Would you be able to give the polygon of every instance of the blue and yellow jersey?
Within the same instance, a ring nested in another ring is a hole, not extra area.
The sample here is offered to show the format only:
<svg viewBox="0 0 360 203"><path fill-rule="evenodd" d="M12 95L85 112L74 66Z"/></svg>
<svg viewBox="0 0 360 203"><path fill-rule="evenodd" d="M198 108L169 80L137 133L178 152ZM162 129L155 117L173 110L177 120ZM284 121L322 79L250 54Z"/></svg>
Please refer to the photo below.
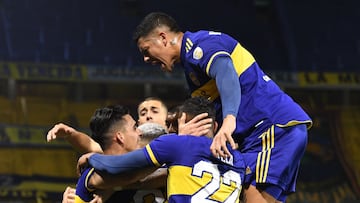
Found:
<svg viewBox="0 0 360 203"><path fill-rule="evenodd" d="M189 202L204 202L204 200L215 202L238 202L245 171L245 164L242 155L239 151L230 149L232 156L226 160L214 158L209 149L213 139L203 136L199 137L191 136L178 136L174 134L170 134L159 137L146 146L143 150L148 160L153 164L159 166L166 164L168 168L167 190L168 202L179 202L184 203Z"/></svg>
<svg viewBox="0 0 360 203"><path fill-rule="evenodd" d="M85 203L89 202L94 198L93 196L95 189L89 187L88 185L88 181L91 176L94 172L94 168L89 168L85 170L84 171L78 180L77 184L76 189L75 203ZM121 202L128 203L132 203L134 202L133 198L136 194L137 190L123 190L121 191L116 191L104 202L106 203ZM140 202L151 202L144 199ZM137 202L139 201L134 201Z"/></svg>
<svg viewBox="0 0 360 203"><path fill-rule="evenodd" d="M222 121L221 100L217 89L215 80L209 76L209 71L216 58L224 56L231 57L236 72L238 76L241 87L241 102L237 117L237 124L235 132L235 139L246 135L257 126L264 123L264 129L274 124L280 127L290 126L302 123L307 123L309 128L312 123L310 118L297 103L293 101L291 97L284 93L275 82L261 70L253 56L233 38L226 34L218 32L206 31L199 31L194 33L189 32L185 32L183 38L181 52L181 58L187 82L192 96L205 96L214 102L217 109L217 120L221 125Z"/></svg>
<svg viewBox="0 0 360 203"><path fill-rule="evenodd" d="M93 195L94 189L89 188L87 184L89 179L94 172L94 168L87 168L87 169L83 171L83 172L78 180L77 184L76 189L75 203L84 203L89 202L94 198Z"/></svg>

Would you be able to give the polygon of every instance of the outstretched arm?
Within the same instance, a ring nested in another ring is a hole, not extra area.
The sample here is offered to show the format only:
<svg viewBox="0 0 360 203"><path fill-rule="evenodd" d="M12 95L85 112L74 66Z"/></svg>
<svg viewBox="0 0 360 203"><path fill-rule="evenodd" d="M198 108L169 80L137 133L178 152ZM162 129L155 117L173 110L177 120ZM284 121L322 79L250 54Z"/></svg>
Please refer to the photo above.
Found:
<svg viewBox="0 0 360 203"><path fill-rule="evenodd" d="M57 123L53 128L48 131L47 136L47 141L49 142L58 138L62 138L67 140L72 146L74 148L78 151L82 153L92 152L103 153L103 152L99 144L92 139L86 134L82 132L78 131L71 127L67 125L62 123Z"/></svg>
<svg viewBox="0 0 360 203"><path fill-rule="evenodd" d="M125 189L155 189L163 187L166 187L167 177L168 173L167 168L162 168L164 167L160 168L159 168L144 178L137 181L132 184L125 186L124 190Z"/></svg>
<svg viewBox="0 0 360 203"><path fill-rule="evenodd" d="M156 170L156 168L152 166L146 166L148 167L141 168L127 172L125 172L115 175L110 174L105 172L97 171L90 177L88 184L90 187L98 189L104 189L117 188L117 189L121 188L125 188L129 185L134 184L133 187L139 189L137 188L149 186L149 185L142 186L140 185L134 186L135 184L133 183L141 183L141 180L145 178ZM151 189L152 188L156 188L152 185Z"/></svg>
<svg viewBox="0 0 360 203"><path fill-rule="evenodd" d="M139 149L125 154L123 155L109 155L95 154L91 155L88 159L88 163L98 171L100 171L115 175L128 172L150 166L154 166L154 164L150 163L147 159L145 153L144 155L143 149Z"/></svg>
<svg viewBox="0 0 360 203"><path fill-rule="evenodd" d="M118 186L123 186L128 185L143 178L152 172L156 169L152 163L148 161L143 151L141 150L137 150L123 155L105 155L89 153L84 155L79 158L78 165L78 169L79 169L88 164L95 168L95 171L92 175L88 183L88 185L97 189L104 189L113 187Z"/></svg>
<svg viewBox="0 0 360 203"><path fill-rule="evenodd" d="M229 142L232 148L236 149L236 145L232 137L232 133L233 133L236 127L236 117L239 109L241 98L241 89L239 79L234 67L233 63L230 57L218 57L212 65L209 73L211 77L215 78L217 87L219 91L221 99L222 105L223 118L223 122L220 128L216 134L210 149L214 156L219 156L223 157L230 156L230 152L228 150L226 146L226 142Z"/></svg>

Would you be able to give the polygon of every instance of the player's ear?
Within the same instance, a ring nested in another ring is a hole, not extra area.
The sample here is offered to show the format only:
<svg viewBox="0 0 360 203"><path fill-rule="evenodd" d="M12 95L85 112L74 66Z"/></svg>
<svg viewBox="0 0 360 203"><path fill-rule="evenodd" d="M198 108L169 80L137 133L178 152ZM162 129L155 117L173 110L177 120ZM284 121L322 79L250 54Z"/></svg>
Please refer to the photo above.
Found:
<svg viewBox="0 0 360 203"><path fill-rule="evenodd" d="M213 123L213 132L217 132L218 128L218 124L215 120Z"/></svg>
<svg viewBox="0 0 360 203"><path fill-rule="evenodd" d="M161 43L165 46L167 46L168 42L169 44L170 42L167 37L167 34L164 32L160 32L159 35Z"/></svg>
<svg viewBox="0 0 360 203"><path fill-rule="evenodd" d="M123 144L125 143L125 139L124 134L120 131L119 130L116 134L115 138L118 143Z"/></svg>

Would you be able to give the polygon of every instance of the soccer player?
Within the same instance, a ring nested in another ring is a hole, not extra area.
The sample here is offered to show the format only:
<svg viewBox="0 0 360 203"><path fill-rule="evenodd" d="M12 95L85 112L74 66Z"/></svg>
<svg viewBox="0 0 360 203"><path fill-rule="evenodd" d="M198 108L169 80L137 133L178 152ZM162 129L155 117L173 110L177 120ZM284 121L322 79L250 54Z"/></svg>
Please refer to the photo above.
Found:
<svg viewBox="0 0 360 203"><path fill-rule="evenodd" d="M162 70L168 72L172 71L175 63L181 63L192 96L204 96L208 98L215 104L217 111L217 120L220 127L215 136L210 149L214 156L226 157L230 155L225 143L229 142L234 149L237 141L240 152L250 152L259 153L255 161L256 174L244 192L248 202L284 202L288 194L294 192L299 165L307 144L307 130L312 126L312 121L305 111L288 95L282 91L276 83L267 75L263 71L252 55L236 40L225 33L203 30L195 32L182 32L174 19L170 16L161 12L153 12L144 17L136 29L133 36L145 62L155 65L160 65Z"/></svg>
<svg viewBox="0 0 360 203"><path fill-rule="evenodd" d="M60 138L64 138L78 151L82 153L92 152L96 152L103 153L101 146L89 136L84 133L77 130L63 123L59 123L49 130L47 136L47 141L49 142L55 139ZM141 127L143 123L152 122L158 123L161 125L166 125L167 114L168 112L166 105L162 100L156 97L148 97L138 105L138 123ZM203 134L207 132L210 125L211 119L203 119L208 115L205 113L197 116L193 119L187 122L184 121L184 115L179 121L179 134L191 134L198 135ZM75 188L67 187L63 195L63 201L67 201L69 202L73 201L75 193ZM147 189L152 189L156 188L156 184L150 184L154 187ZM139 199L137 192L134 197L135 199ZM156 197L156 199L161 199L161 195L160 197ZM116 192L113 196L117 196ZM156 192L157 195L160 192ZM122 195L122 192L119 193Z"/></svg>
<svg viewBox="0 0 360 203"><path fill-rule="evenodd" d="M166 127L167 127L166 120L167 120L168 110L166 104L160 99L156 97L147 97L139 104L137 109L138 117L138 124L140 125L147 122L151 122L158 123Z"/></svg>
<svg viewBox="0 0 360 203"><path fill-rule="evenodd" d="M121 156L114 156L95 154L94 153L83 155L79 160L79 165L83 165L88 160L90 165L103 174L100 176L95 174L89 178L89 184L102 182L103 187L113 187L112 183L107 182L110 178L105 176L105 172L113 175L117 175L136 171L141 174L141 168L146 169L165 164L168 168L167 192L168 202L178 202L182 203L193 202L239 202L239 197L245 174L245 165L244 156L237 150L229 149L231 155L225 159L221 157L215 158L211 153L209 149L212 141L212 137L217 127L215 120L215 109L209 100L200 97L197 97L186 100L179 108L179 115L186 114L186 119L190 119L194 116L206 112L213 121L211 128L206 135L200 136L170 134L161 136L153 141L142 149L131 152Z"/></svg>
<svg viewBox="0 0 360 203"><path fill-rule="evenodd" d="M97 152L102 153L102 150L99 144L92 139L88 135L73 128L72 127L62 123L58 123L52 128L48 131L47 136L47 141L49 142L58 138L63 138L67 140L76 150L82 153L93 152ZM168 115L168 111L165 103L160 99L156 97L148 97L138 105L138 126L147 122L152 122L157 123L163 125L167 127L166 120ZM200 135L206 133L210 125L211 119L202 119L206 118L207 114L200 114L190 121L184 123L184 117L182 117L179 123L179 134L187 134Z"/></svg>
<svg viewBox="0 0 360 203"><path fill-rule="evenodd" d="M49 142L55 139L60 138L64 138L78 151L83 153L90 152L103 152L99 144L100 143L95 142L91 137L86 134L75 129L63 123L58 123L53 128L48 131L47 136L47 141ZM148 97L138 105L138 125L148 122L153 122L162 125L166 126L167 108L164 102L158 98L154 97Z"/></svg>
<svg viewBox="0 0 360 203"><path fill-rule="evenodd" d="M159 136L167 133L165 127L156 123L146 123L141 125L138 130L136 123L129 113L129 110L122 106L118 105L116 106L111 106L97 109L92 117L90 121L90 127L92 134L92 138L100 145L103 150L104 154L123 154L142 147L150 141ZM92 188L88 187L87 182L88 177L95 171L90 168L84 171L79 179L76 189L75 203L88 202L92 200L94 192L96 189L96 185L92 185ZM120 198L119 195L111 196L108 202L114 202L114 200L125 202L132 202L132 195L123 192ZM127 177L123 177L121 184L126 185L130 182ZM132 190L127 192L133 192Z"/></svg>

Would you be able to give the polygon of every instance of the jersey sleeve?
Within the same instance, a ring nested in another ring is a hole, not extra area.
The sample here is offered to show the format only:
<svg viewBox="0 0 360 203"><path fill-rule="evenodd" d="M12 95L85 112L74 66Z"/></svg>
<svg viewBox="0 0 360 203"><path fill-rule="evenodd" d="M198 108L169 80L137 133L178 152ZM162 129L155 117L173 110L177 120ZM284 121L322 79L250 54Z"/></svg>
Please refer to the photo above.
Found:
<svg viewBox="0 0 360 203"><path fill-rule="evenodd" d="M228 46L223 43L223 39L225 35L224 33L209 31L208 33L208 37L202 38L202 40L199 40L197 46L194 50L193 55L193 59L197 60L196 59L196 56L200 49L203 53L203 58L202 56L199 60L198 58L199 64L200 66L205 73L210 76L209 74L209 70L211 66L218 57L229 57L232 55L231 54L226 46Z"/></svg>
<svg viewBox="0 0 360 203"><path fill-rule="evenodd" d="M108 155L96 154L92 155L89 159L89 164L97 170L109 173L110 174L117 174L127 172L149 166L153 166L154 165L150 162L149 162L146 156L143 151L143 150L140 149L123 155Z"/></svg>
<svg viewBox="0 0 360 203"><path fill-rule="evenodd" d="M80 199L79 203L80 202L88 202L92 200L93 198L91 194L95 189L88 186L88 182L91 176L94 172L94 168L89 168L85 169L79 178L76 187L76 192L75 194L77 199Z"/></svg>
<svg viewBox="0 0 360 203"><path fill-rule="evenodd" d="M144 151L149 161L153 164L157 166L160 166L164 164L168 164L172 162L176 159L177 152L179 151L179 147L181 147L181 141L178 140L184 136L179 136L174 134L172 135L164 135L154 140L150 143L144 148Z"/></svg>
<svg viewBox="0 0 360 203"><path fill-rule="evenodd" d="M210 76L216 80L216 85L221 97L222 105L223 118L230 114L236 117L237 115L241 100L241 89L239 79L236 72L232 61L230 57L218 57L215 61L211 67L210 72Z"/></svg>

